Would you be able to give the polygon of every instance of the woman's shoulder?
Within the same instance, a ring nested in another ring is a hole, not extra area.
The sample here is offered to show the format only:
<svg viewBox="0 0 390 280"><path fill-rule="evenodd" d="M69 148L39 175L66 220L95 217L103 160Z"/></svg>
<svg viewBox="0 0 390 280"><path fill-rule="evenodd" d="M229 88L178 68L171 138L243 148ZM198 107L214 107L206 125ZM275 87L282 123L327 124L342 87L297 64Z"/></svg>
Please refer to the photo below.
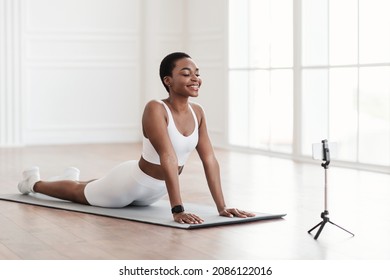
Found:
<svg viewBox="0 0 390 280"><path fill-rule="evenodd" d="M160 110L164 107L162 107L163 101L155 99L148 101L145 106L145 110Z"/></svg>
<svg viewBox="0 0 390 280"><path fill-rule="evenodd" d="M191 101L190 104L191 106L195 111L203 114L204 110L202 105L196 102Z"/></svg>
<svg viewBox="0 0 390 280"><path fill-rule="evenodd" d="M192 107L196 114L202 118L205 117L205 112L204 107L200 104L196 102L190 102L191 107Z"/></svg>
<svg viewBox="0 0 390 280"><path fill-rule="evenodd" d="M145 115L150 116L157 116L155 117L162 116L166 116L166 111L162 105L163 101L155 99L156 100L151 100L147 102L144 108L144 117Z"/></svg>
<svg viewBox="0 0 390 280"><path fill-rule="evenodd" d="M203 107L201 104L194 102L190 102L190 104L194 112L197 117L199 125L200 125L205 117L205 115Z"/></svg>
<svg viewBox="0 0 390 280"><path fill-rule="evenodd" d="M150 106L154 107L155 106L162 106L160 105L164 102L161 100L155 99L151 99L153 100L148 101L145 106L145 107Z"/></svg>

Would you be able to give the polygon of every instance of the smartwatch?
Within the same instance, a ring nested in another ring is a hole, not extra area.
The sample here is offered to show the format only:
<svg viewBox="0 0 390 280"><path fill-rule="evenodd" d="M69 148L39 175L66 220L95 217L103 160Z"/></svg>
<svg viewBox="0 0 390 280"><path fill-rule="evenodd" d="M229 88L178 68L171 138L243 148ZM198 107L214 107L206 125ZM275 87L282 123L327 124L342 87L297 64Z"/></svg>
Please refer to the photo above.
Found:
<svg viewBox="0 0 390 280"><path fill-rule="evenodd" d="M184 212L184 207L181 205L178 205L174 206L171 210L172 214L180 213Z"/></svg>

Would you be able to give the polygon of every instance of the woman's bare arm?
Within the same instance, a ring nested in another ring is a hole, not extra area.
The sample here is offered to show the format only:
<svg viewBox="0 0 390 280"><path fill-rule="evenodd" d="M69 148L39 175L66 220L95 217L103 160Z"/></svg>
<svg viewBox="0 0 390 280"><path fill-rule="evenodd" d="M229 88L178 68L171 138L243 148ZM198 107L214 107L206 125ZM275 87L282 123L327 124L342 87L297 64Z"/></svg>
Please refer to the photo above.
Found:
<svg viewBox="0 0 390 280"><path fill-rule="evenodd" d="M143 130L144 136L148 138L158 154L160 158L160 164L164 174L164 178L169 196L171 207L178 205L183 205L181 197L178 174L178 161L167 130L167 114L162 104L156 101L151 101L146 105L142 120ZM195 215L188 213L179 213L174 215L175 221L182 223L199 223L204 221Z"/></svg>

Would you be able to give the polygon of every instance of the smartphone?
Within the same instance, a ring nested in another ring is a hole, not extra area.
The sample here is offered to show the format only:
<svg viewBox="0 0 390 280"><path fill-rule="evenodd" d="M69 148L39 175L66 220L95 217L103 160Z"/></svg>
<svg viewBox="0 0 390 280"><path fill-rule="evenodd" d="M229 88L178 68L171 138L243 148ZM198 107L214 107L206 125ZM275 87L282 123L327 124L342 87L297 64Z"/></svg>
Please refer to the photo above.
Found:
<svg viewBox="0 0 390 280"><path fill-rule="evenodd" d="M325 160L325 157L323 149L323 143L316 143L312 144L312 158L316 160ZM327 142L328 146L330 159L338 157L337 156L337 143L335 142Z"/></svg>

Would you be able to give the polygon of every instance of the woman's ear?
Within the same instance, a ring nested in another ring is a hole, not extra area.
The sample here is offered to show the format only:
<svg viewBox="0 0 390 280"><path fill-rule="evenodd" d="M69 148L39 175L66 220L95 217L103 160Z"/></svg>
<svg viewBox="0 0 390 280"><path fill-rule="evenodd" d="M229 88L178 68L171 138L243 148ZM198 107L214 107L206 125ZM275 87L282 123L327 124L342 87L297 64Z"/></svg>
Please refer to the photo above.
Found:
<svg viewBox="0 0 390 280"><path fill-rule="evenodd" d="M170 87L172 82L172 78L169 76L165 76L163 79L165 85L169 87Z"/></svg>

